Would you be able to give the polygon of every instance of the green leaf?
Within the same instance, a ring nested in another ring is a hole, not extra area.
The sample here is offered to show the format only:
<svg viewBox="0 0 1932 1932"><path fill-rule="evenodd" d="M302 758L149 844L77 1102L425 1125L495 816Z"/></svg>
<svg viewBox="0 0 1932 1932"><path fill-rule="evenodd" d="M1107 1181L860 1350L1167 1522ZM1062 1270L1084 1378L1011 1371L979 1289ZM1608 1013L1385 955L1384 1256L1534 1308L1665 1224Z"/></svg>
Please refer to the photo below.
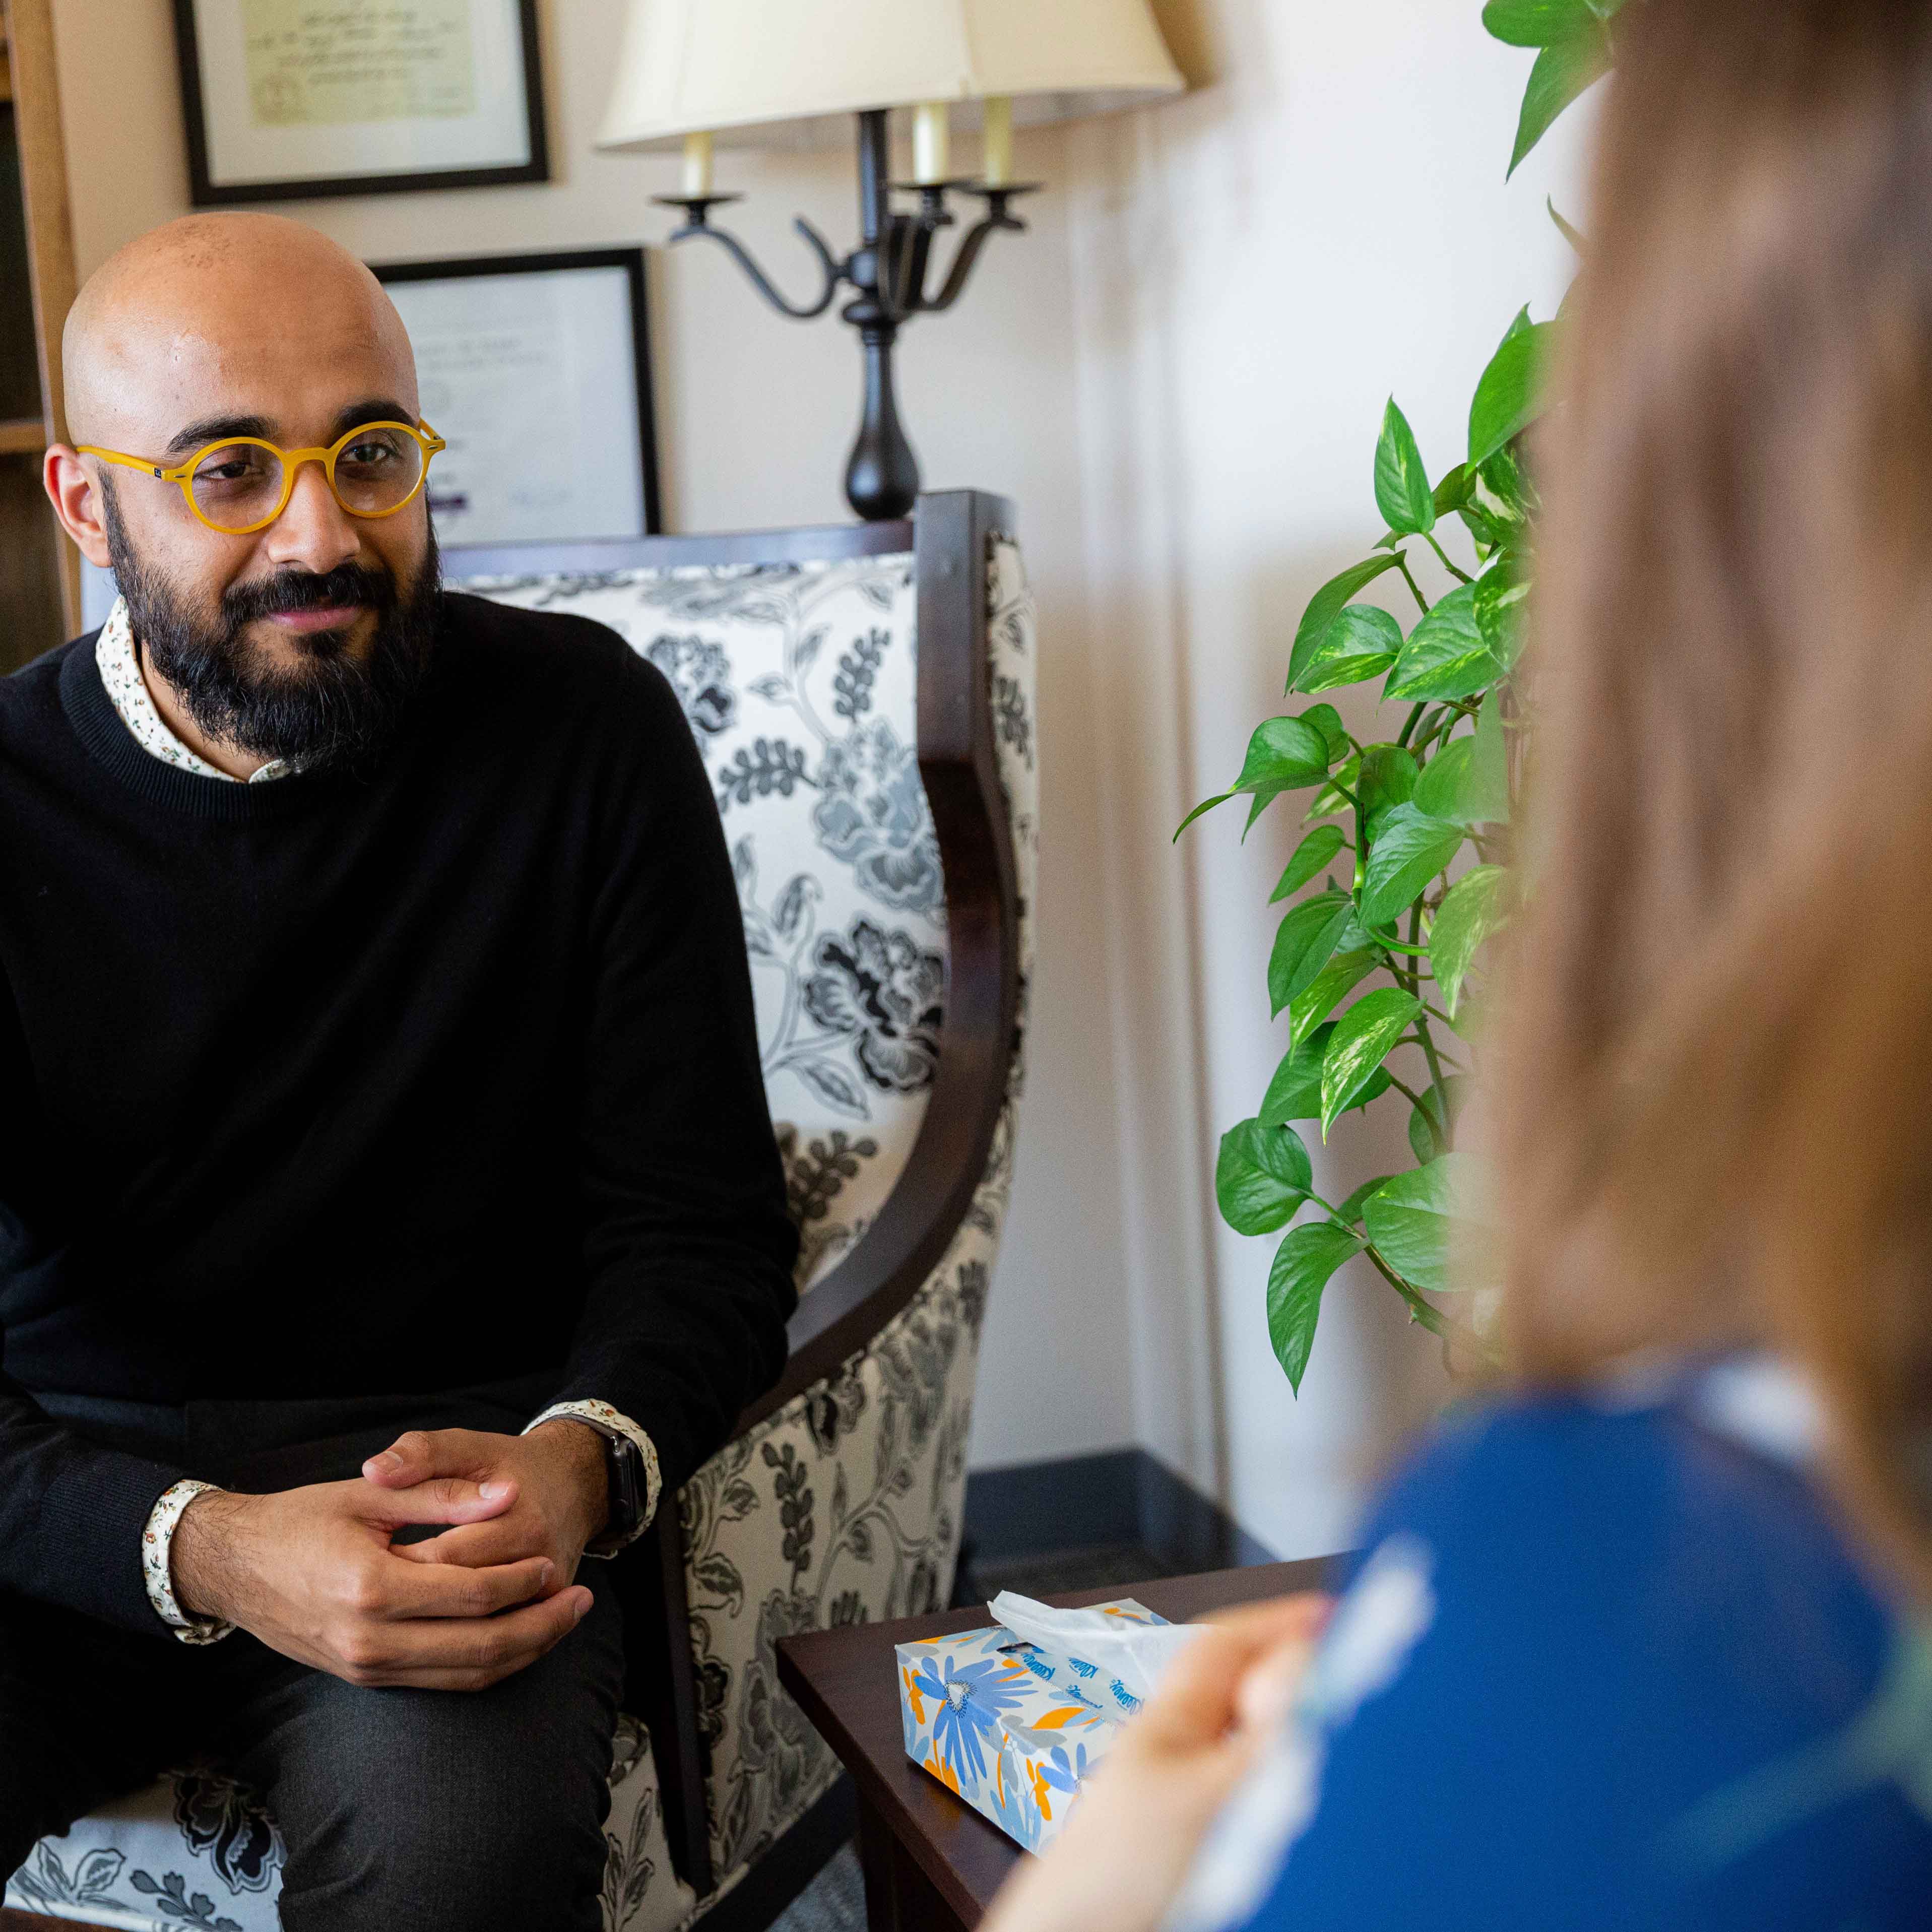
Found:
<svg viewBox="0 0 1932 1932"><path fill-rule="evenodd" d="M1356 1110L1365 1112L1373 1101L1389 1090L1393 1083L1385 1067L1376 1069L1368 1082L1347 1103L1347 1110Z"/></svg>
<svg viewBox="0 0 1932 1932"><path fill-rule="evenodd" d="M1293 688L1310 694L1378 676L1394 663L1403 642L1400 625L1392 614L1377 606L1358 604L1344 607L1320 638L1295 680Z"/></svg>
<svg viewBox="0 0 1932 1932"><path fill-rule="evenodd" d="M1384 987L1365 994L1340 1018L1324 1056L1322 1078L1322 1124L1323 1136L1382 1064L1383 1059L1421 1010L1419 1000L1397 987Z"/></svg>
<svg viewBox="0 0 1932 1932"><path fill-rule="evenodd" d="M1400 560L1401 553L1369 558L1336 574L1317 591L1304 611L1292 646L1287 688L1294 690L1309 656L1341 609L1368 584Z"/></svg>
<svg viewBox="0 0 1932 1932"><path fill-rule="evenodd" d="M1362 918L1371 927L1384 927L1412 902L1435 875L1445 868L1467 836L1462 826L1427 816L1412 803L1396 806L1390 812L1367 858L1361 906Z"/></svg>
<svg viewBox="0 0 1932 1932"><path fill-rule="evenodd" d="M1251 736L1241 773L1232 789L1235 792L1277 791L1321 783L1328 775L1330 757L1327 738L1321 730L1299 717L1279 716L1264 720Z"/></svg>
<svg viewBox="0 0 1932 1932"><path fill-rule="evenodd" d="M1468 1083L1466 1076L1452 1074L1445 1076L1440 1088L1432 1088L1423 1092L1421 1107L1412 1106L1408 1130L1410 1143L1419 1163L1427 1165L1443 1150L1430 1129L1432 1120L1442 1130L1444 1143L1461 1112L1463 1095ZM1444 1090L1447 1090L1448 1114L1446 1121L1442 1117Z"/></svg>
<svg viewBox="0 0 1932 1932"><path fill-rule="evenodd" d="M1365 1203L1364 1216L1367 1235L1388 1266L1420 1292L1435 1294L1450 1288L1477 1286L1493 1268L1493 1259L1482 1232L1491 1225L1482 1169L1472 1155L1451 1153L1388 1183ZM1448 1262L1452 1232L1461 1251L1464 1267L1454 1282L1449 1278Z"/></svg>
<svg viewBox="0 0 1932 1932"><path fill-rule="evenodd" d="M1280 1244L1270 1269L1267 1294L1268 1329L1275 1352L1297 1395L1312 1348L1324 1288L1341 1264L1360 1250L1363 1243L1347 1230L1330 1222L1311 1222L1293 1229Z"/></svg>
<svg viewBox="0 0 1932 1932"><path fill-rule="evenodd" d="M1465 736L1441 746L1424 768L1412 800L1418 809L1432 818L1466 826L1472 823L1465 809L1474 747L1473 737Z"/></svg>
<svg viewBox="0 0 1932 1932"><path fill-rule="evenodd" d="M1290 859L1268 902L1273 904L1290 896L1327 867L1346 842L1342 828L1331 824L1318 826L1303 839Z"/></svg>
<svg viewBox="0 0 1932 1932"><path fill-rule="evenodd" d="M1489 0L1482 11L1482 24L1492 38L1511 46L1538 49L1568 38L1594 25L1600 16L1586 0Z"/></svg>
<svg viewBox="0 0 1932 1932"><path fill-rule="evenodd" d="M1538 506L1535 489L1516 452L1518 445L1507 442L1486 456L1478 467L1472 498L1492 522L1501 526L1520 526L1527 521Z"/></svg>
<svg viewBox="0 0 1932 1932"><path fill-rule="evenodd" d="M1585 237L1554 208L1553 198L1546 196L1546 207L1552 220L1572 248L1580 256L1588 254L1587 245Z"/></svg>
<svg viewBox="0 0 1932 1932"><path fill-rule="evenodd" d="M1502 866L1486 865L1474 867L1453 886L1436 914L1429 937L1430 965L1448 1010L1453 1018L1456 1012L1462 982L1480 944L1506 919L1508 874Z"/></svg>
<svg viewBox="0 0 1932 1932"><path fill-rule="evenodd" d="M1499 692L1492 688L1483 699L1474 737L1472 759L1464 801L1470 823L1508 823L1510 818L1508 748Z"/></svg>
<svg viewBox="0 0 1932 1932"><path fill-rule="evenodd" d="M1339 1217L1352 1227L1361 1226L1366 1201L1394 1176L1384 1174L1373 1178L1356 1189L1341 1203L1336 1210Z"/></svg>
<svg viewBox="0 0 1932 1932"><path fill-rule="evenodd" d="M1536 415L1540 406L1538 389L1553 332L1552 323L1536 323L1516 328L1505 336L1480 378L1471 406L1468 464L1473 468L1520 432Z"/></svg>
<svg viewBox="0 0 1932 1932"><path fill-rule="evenodd" d="M1611 68L1612 55L1610 37L1600 22L1594 22L1563 39L1543 45L1532 67L1524 94L1516 137L1506 178L1534 147L1564 109Z"/></svg>
<svg viewBox="0 0 1932 1932"><path fill-rule="evenodd" d="M1521 653L1522 610L1530 589L1519 558L1507 550L1473 585L1472 609L1478 630L1498 664L1506 670L1514 667Z"/></svg>
<svg viewBox="0 0 1932 1932"><path fill-rule="evenodd" d="M1387 404L1374 466L1374 490L1378 507L1392 532L1421 535L1432 529L1436 517L1435 502L1417 442L1408 422L1391 396Z"/></svg>
<svg viewBox="0 0 1932 1932"><path fill-rule="evenodd" d="M1264 720L1251 736L1240 775L1229 790L1202 802L1190 812L1176 830L1175 839L1198 816L1238 794L1252 793L1262 806L1284 790L1319 784L1326 779L1332 759L1329 740L1320 725L1304 718L1278 716Z"/></svg>
<svg viewBox="0 0 1932 1932"><path fill-rule="evenodd" d="M1224 1220L1236 1232L1251 1235L1270 1232L1284 1225L1306 1201L1312 1179L1311 1164L1304 1144L1291 1127L1265 1126L1257 1118L1240 1122L1222 1136L1217 1159L1215 1184L1217 1202Z"/></svg>
<svg viewBox="0 0 1932 1932"><path fill-rule="evenodd" d="M1376 953L1366 949L1336 954L1290 1005L1292 1046L1306 1040L1353 987L1376 968L1378 962Z"/></svg>
<svg viewBox="0 0 1932 1932"><path fill-rule="evenodd" d="M1268 975L1272 1016L1276 1016L1314 980L1334 954L1336 941L1353 913L1350 896L1338 891L1318 894L1292 908L1281 921L1270 956Z"/></svg>
<svg viewBox="0 0 1932 1932"><path fill-rule="evenodd" d="M1404 699L1462 698L1484 689L1504 674L1504 667L1482 635L1474 613L1474 584L1461 584L1438 599L1413 628L1384 688L1384 698Z"/></svg>
<svg viewBox="0 0 1932 1932"><path fill-rule="evenodd" d="M1349 800L1343 796L1340 787L1353 793L1359 778L1359 757L1352 754L1334 772L1330 783L1318 793L1306 814L1306 823L1341 809L1349 804Z"/></svg>
<svg viewBox="0 0 1932 1932"><path fill-rule="evenodd" d="M1306 1038L1292 1046L1279 1064L1261 1106L1258 1118L1264 1126L1282 1125L1294 1120L1319 1118L1322 1062L1334 1023L1325 1022L1313 1028Z"/></svg>
<svg viewBox="0 0 1932 1932"><path fill-rule="evenodd" d="M1460 510L1468 500L1474 478L1466 465L1459 464L1444 475L1436 487L1432 501L1438 518Z"/></svg>
<svg viewBox="0 0 1932 1932"><path fill-rule="evenodd" d="M1389 743L1366 747L1362 754L1357 788L1358 800L1363 812L1367 836L1372 844L1390 811L1412 798L1419 772L1415 758L1405 748Z"/></svg>
<svg viewBox="0 0 1932 1932"><path fill-rule="evenodd" d="M1342 758L1349 749L1351 740L1334 706L1324 703L1311 706L1300 714L1302 722L1320 730L1326 743L1330 764Z"/></svg>
<svg viewBox="0 0 1932 1932"><path fill-rule="evenodd" d="M1232 790L1204 800L1190 811L1178 826L1172 842L1177 842L1182 832L1197 819L1235 795Z"/></svg>

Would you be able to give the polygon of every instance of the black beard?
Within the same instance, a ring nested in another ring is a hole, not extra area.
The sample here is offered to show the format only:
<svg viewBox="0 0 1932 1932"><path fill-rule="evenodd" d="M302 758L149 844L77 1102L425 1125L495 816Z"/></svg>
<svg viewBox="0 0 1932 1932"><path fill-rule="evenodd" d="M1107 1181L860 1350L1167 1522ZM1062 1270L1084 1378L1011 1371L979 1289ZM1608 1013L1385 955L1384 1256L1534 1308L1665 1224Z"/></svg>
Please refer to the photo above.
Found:
<svg viewBox="0 0 1932 1932"><path fill-rule="evenodd" d="M432 528L424 563L405 596L389 571L345 563L323 574L292 569L229 587L212 625L200 617L167 578L135 555L110 490L104 493L103 520L113 570L137 640L198 728L208 736L265 760L285 759L306 770L338 770L366 776L382 761L430 665L440 615L440 558ZM375 613L375 628L366 662L351 656L346 630L300 633L294 640L308 662L296 671L272 668L244 635L249 623L274 613L358 603Z"/></svg>

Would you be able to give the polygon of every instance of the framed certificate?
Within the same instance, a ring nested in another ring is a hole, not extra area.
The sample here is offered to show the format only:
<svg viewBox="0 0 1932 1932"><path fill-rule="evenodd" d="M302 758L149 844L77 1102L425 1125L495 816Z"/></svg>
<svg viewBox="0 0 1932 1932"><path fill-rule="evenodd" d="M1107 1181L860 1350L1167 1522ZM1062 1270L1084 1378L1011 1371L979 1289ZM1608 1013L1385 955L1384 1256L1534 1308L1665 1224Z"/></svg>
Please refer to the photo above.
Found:
<svg viewBox="0 0 1932 1932"><path fill-rule="evenodd" d="M193 202L204 206L548 179L535 0L174 0Z"/></svg>
<svg viewBox="0 0 1932 1932"><path fill-rule="evenodd" d="M411 338L418 369L420 411L448 445L430 468L427 489L440 542L444 547L640 536L662 530L646 314L644 251L633 248L370 266L395 302Z"/></svg>

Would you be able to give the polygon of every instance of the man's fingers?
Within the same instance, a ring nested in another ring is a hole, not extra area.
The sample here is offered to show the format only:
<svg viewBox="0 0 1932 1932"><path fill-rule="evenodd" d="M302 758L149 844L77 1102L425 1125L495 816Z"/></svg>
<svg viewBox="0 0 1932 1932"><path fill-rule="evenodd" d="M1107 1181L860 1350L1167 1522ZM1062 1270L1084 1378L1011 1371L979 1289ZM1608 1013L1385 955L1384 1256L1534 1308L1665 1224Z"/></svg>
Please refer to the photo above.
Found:
<svg viewBox="0 0 1932 1932"><path fill-rule="evenodd" d="M501 1515L514 1506L518 1490L514 1478L505 1478L479 1484L461 1478L440 1477L421 1480L401 1490L370 1484L358 1499L358 1512L368 1521L392 1528L413 1523L470 1523Z"/></svg>
<svg viewBox="0 0 1932 1932"><path fill-rule="evenodd" d="M523 1561L477 1568L442 1564L384 1564L380 1573L380 1604L374 1614L389 1621L488 1618L507 1608L529 1602L548 1586L555 1570L548 1558L532 1558Z"/></svg>
<svg viewBox="0 0 1932 1932"><path fill-rule="evenodd" d="M479 1431L452 1429L433 1431L410 1430L402 1432L387 1449L367 1460L362 1467L364 1477L379 1486L395 1489L419 1484L436 1477L486 1478L501 1450L501 1439Z"/></svg>
<svg viewBox="0 0 1932 1932"><path fill-rule="evenodd" d="M1328 1614L1329 1600L1316 1593L1301 1593L1252 1606L1209 1620L1202 1626L1204 1634L1172 1659L1138 1721L1146 1742L1160 1749L1197 1749L1244 1720L1240 1694L1244 1681L1256 1663L1284 1646L1312 1644ZM1267 1708L1276 1686L1264 1679L1252 1693L1257 1711Z"/></svg>
<svg viewBox="0 0 1932 1932"><path fill-rule="evenodd" d="M513 1562L539 1552L543 1532L541 1525L528 1516L483 1521L446 1530L439 1534L412 1544L392 1545L392 1555L418 1564L478 1567Z"/></svg>
<svg viewBox="0 0 1932 1932"><path fill-rule="evenodd" d="M356 1682L367 1683L429 1683L432 1673L492 1672L505 1676L532 1662L573 1630L593 1600L587 1588L575 1586L555 1596L485 1618L429 1618L386 1624L368 1647L345 1657Z"/></svg>

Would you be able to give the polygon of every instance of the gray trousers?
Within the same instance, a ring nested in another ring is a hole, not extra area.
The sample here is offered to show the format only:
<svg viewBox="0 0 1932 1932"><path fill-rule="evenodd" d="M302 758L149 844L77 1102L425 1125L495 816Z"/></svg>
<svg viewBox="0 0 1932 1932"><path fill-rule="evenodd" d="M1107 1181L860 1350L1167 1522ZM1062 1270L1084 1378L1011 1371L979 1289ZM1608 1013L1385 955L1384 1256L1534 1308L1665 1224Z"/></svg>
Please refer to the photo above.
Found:
<svg viewBox="0 0 1932 1932"><path fill-rule="evenodd" d="M607 1565L587 1563L578 1575L596 1599L582 1623L536 1664L480 1693L358 1687L280 1656L242 1630L213 1646L183 1646L158 1620L154 1634L128 1632L57 1607L0 1595L0 1875L22 1864L35 1842L171 1767L196 1757L251 1788L264 1802L286 1848L279 1909L288 1932L598 1932L614 1734L625 1673L622 1618ZM317 1456L285 1440L272 1450L290 1481L345 1477L404 1425L515 1429L530 1410L412 1402L400 1419L385 1399L380 1415L356 1414ZM223 1856L238 1862L273 1856L236 1818L224 1827L217 1783L200 1830L231 1832ZM95 1426L74 1416L74 1426L136 1446L161 1448L154 1426ZM252 1480L234 1486L265 1490L283 1482ZM213 1470L206 1448L187 1466Z"/></svg>

